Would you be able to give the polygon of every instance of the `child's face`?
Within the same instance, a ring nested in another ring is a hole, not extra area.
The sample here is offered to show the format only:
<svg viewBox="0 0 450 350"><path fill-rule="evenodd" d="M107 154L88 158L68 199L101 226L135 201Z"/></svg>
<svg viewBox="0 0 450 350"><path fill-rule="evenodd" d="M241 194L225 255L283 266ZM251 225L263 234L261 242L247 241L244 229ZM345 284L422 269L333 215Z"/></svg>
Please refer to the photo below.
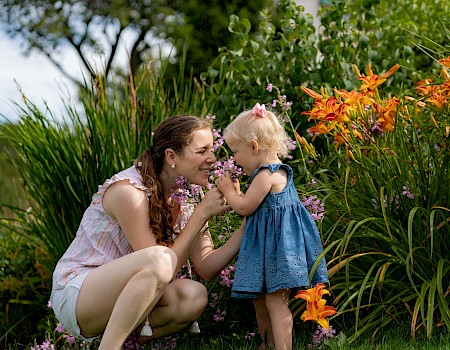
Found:
<svg viewBox="0 0 450 350"><path fill-rule="evenodd" d="M236 164L237 165L241 166L243 170L247 175L251 176L256 168L259 166L258 160L256 159L254 151L251 144L247 142L231 143L226 142L233 154L233 157Z"/></svg>

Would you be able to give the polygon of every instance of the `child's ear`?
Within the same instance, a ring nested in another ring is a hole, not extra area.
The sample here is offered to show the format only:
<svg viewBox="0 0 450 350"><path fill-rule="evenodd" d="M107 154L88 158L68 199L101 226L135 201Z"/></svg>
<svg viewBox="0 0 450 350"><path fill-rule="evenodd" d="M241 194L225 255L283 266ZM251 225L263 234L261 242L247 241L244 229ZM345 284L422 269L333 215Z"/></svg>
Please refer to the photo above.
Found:
<svg viewBox="0 0 450 350"><path fill-rule="evenodd" d="M256 140L252 140L251 143L252 152L255 154L258 154L259 152L259 145L257 141Z"/></svg>

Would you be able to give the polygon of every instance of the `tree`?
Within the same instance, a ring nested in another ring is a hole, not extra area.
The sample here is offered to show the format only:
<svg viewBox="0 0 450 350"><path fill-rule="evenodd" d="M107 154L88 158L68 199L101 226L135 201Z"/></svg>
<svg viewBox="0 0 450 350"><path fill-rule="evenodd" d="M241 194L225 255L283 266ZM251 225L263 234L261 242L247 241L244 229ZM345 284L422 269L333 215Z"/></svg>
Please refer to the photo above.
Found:
<svg viewBox="0 0 450 350"><path fill-rule="evenodd" d="M217 53L220 46L227 44L230 39L227 31L228 17L235 12L256 13L265 6L271 4L272 0L254 2L246 0L221 1L147 0L112 0L108 1L96 0L1 0L0 5L0 21L9 36L23 39L25 54L35 50L42 52L66 76L75 83L83 83L64 67L57 54L69 46L77 52L82 66L86 71L91 79L96 79L96 59L103 56L102 73L108 78L112 72L121 70L117 62L118 49L125 36L130 43L127 47L129 66L126 70L135 74L143 62L153 57L152 49L163 43L172 46L175 60L186 44L193 58L187 63L195 66L197 72L206 68L208 64Z"/></svg>

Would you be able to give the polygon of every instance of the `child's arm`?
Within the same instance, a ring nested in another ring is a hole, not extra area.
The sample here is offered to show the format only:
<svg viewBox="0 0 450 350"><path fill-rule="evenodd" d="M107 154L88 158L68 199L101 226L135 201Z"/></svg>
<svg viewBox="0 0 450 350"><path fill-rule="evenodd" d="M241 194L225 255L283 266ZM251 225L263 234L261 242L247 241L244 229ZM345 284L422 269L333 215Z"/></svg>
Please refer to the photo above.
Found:
<svg viewBox="0 0 450 350"><path fill-rule="evenodd" d="M237 192L229 173L226 173L215 181L218 188L224 195L229 205L239 214L245 216L251 215L255 211L272 188L271 172L268 170L261 170L254 179L244 195L241 193Z"/></svg>

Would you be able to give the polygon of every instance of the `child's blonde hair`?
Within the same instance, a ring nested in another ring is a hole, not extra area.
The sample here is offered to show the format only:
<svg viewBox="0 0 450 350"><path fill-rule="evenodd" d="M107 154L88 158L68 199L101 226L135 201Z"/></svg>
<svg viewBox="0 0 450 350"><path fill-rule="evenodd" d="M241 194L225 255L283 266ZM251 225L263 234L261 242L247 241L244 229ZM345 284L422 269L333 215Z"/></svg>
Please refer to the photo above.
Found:
<svg viewBox="0 0 450 350"><path fill-rule="evenodd" d="M257 104L260 108L259 113L255 113L256 106L251 110L247 110L240 113L226 128L223 135L224 140L230 144L235 144L243 142L251 143L251 141L256 140L261 150L272 150L276 153L278 157L283 158L287 157L288 153L288 146L290 139L285 130L284 126L277 116L271 111L265 109L264 105L260 106Z"/></svg>

